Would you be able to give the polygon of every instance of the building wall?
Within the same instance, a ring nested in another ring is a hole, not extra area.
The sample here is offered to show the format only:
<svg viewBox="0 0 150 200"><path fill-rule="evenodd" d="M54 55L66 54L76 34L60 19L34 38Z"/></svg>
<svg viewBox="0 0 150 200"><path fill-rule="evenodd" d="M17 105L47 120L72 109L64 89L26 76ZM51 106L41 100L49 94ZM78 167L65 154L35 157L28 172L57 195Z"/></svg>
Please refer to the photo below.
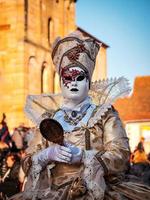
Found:
<svg viewBox="0 0 150 200"><path fill-rule="evenodd" d="M3 112L5 112L7 117L7 121L9 122L9 125L15 124L17 119L18 121L22 121L22 106L24 102L24 45L23 39L24 35L24 24L23 22L24 18L24 14L23 1L17 1L13 0L11 1L0 1L0 82L1 80L0 89L0 94L1 98L0 105L0 111L1 117Z"/></svg>

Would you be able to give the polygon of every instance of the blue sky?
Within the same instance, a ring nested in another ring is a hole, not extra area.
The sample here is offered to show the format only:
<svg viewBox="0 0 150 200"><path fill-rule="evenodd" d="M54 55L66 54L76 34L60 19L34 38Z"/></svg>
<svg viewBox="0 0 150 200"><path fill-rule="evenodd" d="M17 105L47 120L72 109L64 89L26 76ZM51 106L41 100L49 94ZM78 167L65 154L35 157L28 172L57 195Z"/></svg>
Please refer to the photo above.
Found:
<svg viewBox="0 0 150 200"><path fill-rule="evenodd" d="M130 81L132 86L135 77L137 76L150 75L150 0L78 0L76 4L76 24L80 27L87 31L110 46L107 52L108 73L108 77L114 77L123 76L127 77Z"/></svg>

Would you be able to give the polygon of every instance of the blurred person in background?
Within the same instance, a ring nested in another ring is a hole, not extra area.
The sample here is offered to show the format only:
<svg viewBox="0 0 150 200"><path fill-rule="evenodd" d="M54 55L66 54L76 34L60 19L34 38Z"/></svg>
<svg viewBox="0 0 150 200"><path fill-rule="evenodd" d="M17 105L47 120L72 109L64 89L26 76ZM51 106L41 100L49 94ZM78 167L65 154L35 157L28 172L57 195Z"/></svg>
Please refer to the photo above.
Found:
<svg viewBox="0 0 150 200"><path fill-rule="evenodd" d="M7 170L1 179L0 186L0 192L4 195L2 196L9 197L21 191L20 186L19 176L20 166L20 160L17 154L9 153L11 154L8 154L6 158Z"/></svg>
<svg viewBox="0 0 150 200"><path fill-rule="evenodd" d="M144 138L142 137L140 141L134 151L131 155L131 163L130 174L135 176L135 180L137 181L138 180L139 182L143 182L145 184L150 185L150 161L148 160L148 156L147 156L145 151L144 148Z"/></svg>
<svg viewBox="0 0 150 200"><path fill-rule="evenodd" d="M26 149L27 147L27 142L26 138L29 131L29 128L24 126L24 124L20 124L20 126L15 128L12 135L12 140L15 144L17 149L19 150Z"/></svg>
<svg viewBox="0 0 150 200"><path fill-rule="evenodd" d="M137 146L132 155L130 156L132 157L131 162L135 164L136 163L143 163L148 162L147 156L145 152L143 142L140 141Z"/></svg>
<svg viewBox="0 0 150 200"><path fill-rule="evenodd" d="M0 141L1 141L5 143L10 147L12 146L12 142L8 127L6 121L5 123L6 117L6 116L3 112L3 117L1 122L0 125L1 123L0 134Z"/></svg>

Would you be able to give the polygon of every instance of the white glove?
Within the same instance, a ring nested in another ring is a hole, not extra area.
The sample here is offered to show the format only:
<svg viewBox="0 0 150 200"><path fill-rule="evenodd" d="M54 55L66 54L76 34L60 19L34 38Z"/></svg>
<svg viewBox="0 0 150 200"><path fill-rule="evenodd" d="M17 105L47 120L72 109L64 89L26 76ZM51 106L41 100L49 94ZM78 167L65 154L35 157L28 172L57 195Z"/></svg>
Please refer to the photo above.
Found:
<svg viewBox="0 0 150 200"><path fill-rule="evenodd" d="M70 161L70 164L76 164L81 163L82 157L82 153L83 153L82 149L81 149L74 145L67 142L64 142L64 145L70 149L72 154L72 157Z"/></svg>
<svg viewBox="0 0 150 200"><path fill-rule="evenodd" d="M46 164L50 161L55 161L67 163L70 163L71 159L72 156L71 151L68 147L57 145L59 144L52 144L51 146L43 150L36 155L35 155L37 160L38 158L39 164L40 162L42 166Z"/></svg>

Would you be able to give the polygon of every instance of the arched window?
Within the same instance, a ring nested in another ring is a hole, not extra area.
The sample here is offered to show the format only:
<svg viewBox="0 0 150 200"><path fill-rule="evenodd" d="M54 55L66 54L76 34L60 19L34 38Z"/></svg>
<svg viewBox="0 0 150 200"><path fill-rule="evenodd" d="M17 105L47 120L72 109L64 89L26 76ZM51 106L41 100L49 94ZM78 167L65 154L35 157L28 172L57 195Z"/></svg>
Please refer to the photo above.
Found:
<svg viewBox="0 0 150 200"><path fill-rule="evenodd" d="M50 46L53 41L54 37L54 24L52 18L49 18L48 21L48 42Z"/></svg>
<svg viewBox="0 0 150 200"><path fill-rule="evenodd" d="M37 62L36 58L33 56L32 55L29 59L28 64L28 90L29 94L32 94L38 92L37 89L38 91L37 79L34 79L35 76L37 76L37 72L38 74L37 69L38 69Z"/></svg>
<svg viewBox="0 0 150 200"><path fill-rule="evenodd" d="M25 12L24 19L24 27L26 33L28 29L28 0L24 0L24 14Z"/></svg>
<svg viewBox="0 0 150 200"><path fill-rule="evenodd" d="M43 62L41 70L41 93L49 93L50 91L50 69L48 68L48 64L45 62Z"/></svg>
<svg viewBox="0 0 150 200"><path fill-rule="evenodd" d="M54 77L54 92L56 93L60 92L60 78L57 72L55 72Z"/></svg>

